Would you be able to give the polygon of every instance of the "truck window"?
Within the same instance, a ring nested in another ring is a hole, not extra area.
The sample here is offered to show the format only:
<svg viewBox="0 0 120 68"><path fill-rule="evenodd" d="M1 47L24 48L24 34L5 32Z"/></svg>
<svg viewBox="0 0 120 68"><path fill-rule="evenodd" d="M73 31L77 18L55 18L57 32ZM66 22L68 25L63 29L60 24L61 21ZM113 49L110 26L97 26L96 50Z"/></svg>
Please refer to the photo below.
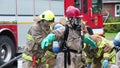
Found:
<svg viewBox="0 0 120 68"><path fill-rule="evenodd" d="M83 5L84 13L87 13L88 12L87 8L88 10L88 3L87 5L88 1L89 0L83 0Z"/></svg>
<svg viewBox="0 0 120 68"><path fill-rule="evenodd" d="M74 0L75 7L76 7L81 11L82 10L81 7L81 2L83 1L79 0Z"/></svg>
<svg viewBox="0 0 120 68"><path fill-rule="evenodd" d="M97 14L100 13L100 12L102 8L102 0L92 0L92 10L93 14Z"/></svg>

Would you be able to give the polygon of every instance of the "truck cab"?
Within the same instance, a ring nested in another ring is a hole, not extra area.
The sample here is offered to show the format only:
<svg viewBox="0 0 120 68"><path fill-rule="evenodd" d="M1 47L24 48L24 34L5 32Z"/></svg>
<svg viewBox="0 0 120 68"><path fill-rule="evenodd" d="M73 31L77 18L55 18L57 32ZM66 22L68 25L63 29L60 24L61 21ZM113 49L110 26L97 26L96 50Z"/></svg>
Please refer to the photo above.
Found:
<svg viewBox="0 0 120 68"><path fill-rule="evenodd" d="M86 21L86 26L87 26L91 27L94 34L98 34L99 35L104 36L104 32L103 27L104 29L103 25L103 21L102 10L102 0L64 0L64 12L66 16L66 12L65 12L68 6L75 6L76 7L80 10L82 17L83 15L82 19L85 23Z"/></svg>

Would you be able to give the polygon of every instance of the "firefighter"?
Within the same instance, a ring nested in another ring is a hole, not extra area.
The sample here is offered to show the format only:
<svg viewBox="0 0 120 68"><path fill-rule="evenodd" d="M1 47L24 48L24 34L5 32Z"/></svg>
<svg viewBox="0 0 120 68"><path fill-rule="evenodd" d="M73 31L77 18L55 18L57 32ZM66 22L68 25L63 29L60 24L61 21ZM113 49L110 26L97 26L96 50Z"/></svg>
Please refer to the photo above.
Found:
<svg viewBox="0 0 120 68"><path fill-rule="evenodd" d="M116 61L116 53L114 49L114 45L113 42L108 40L101 36L95 35L90 35L90 38L96 42L97 48L95 49L91 49L90 45L89 47L88 45L90 44L86 44L87 46L86 45L85 50L87 57L87 61L88 63L92 63L91 68L117 68L119 67L115 65Z"/></svg>
<svg viewBox="0 0 120 68"><path fill-rule="evenodd" d="M40 48L41 44L41 41L51 32L50 27L49 29L50 24L54 22L55 16L53 12L49 10L45 10L47 11L44 11L41 15L37 16L34 20L35 23L32 25L27 34L27 44L24 49L24 51L22 55L23 60L22 67L23 68L53 68L55 63L55 56L51 49L52 48L51 46L45 49L44 50Z"/></svg>
<svg viewBox="0 0 120 68"><path fill-rule="evenodd" d="M66 11L66 16L68 19L68 24L65 25L65 27L61 27L56 30L52 31L53 32L49 34L42 40L41 45L41 47L43 50L50 46L49 44L50 44L55 40L63 40L60 45L61 47L61 52L59 52L63 54L59 56L61 58L63 59L59 59L59 66L56 66L56 68L79 68L80 64L79 66L79 62L82 62L80 61L82 50L82 41L84 41L89 43L93 46L90 47L95 48L96 48L95 42L92 40L87 36L85 36L83 37L81 29L81 24L80 17L81 17L79 9L74 7L75 6L69 6Z"/></svg>
<svg viewBox="0 0 120 68"><path fill-rule="evenodd" d="M120 32L118 32L113 41L114 44L116 48L116 65L120 67Z"/></svg>

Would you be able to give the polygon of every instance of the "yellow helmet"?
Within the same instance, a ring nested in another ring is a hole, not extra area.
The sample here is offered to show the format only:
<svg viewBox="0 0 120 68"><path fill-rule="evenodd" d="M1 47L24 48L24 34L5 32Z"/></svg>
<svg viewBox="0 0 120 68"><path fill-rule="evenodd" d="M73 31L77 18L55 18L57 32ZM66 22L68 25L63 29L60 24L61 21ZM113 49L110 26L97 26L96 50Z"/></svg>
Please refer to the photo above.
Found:
<svg viewBox="0 0 120 68"><path fill-rule="evenodd" d="M54 22L55 16L53 12L49 10L46 11L42 13L42 14L38 16L41 20L45 20L49 22Z"/></svg>

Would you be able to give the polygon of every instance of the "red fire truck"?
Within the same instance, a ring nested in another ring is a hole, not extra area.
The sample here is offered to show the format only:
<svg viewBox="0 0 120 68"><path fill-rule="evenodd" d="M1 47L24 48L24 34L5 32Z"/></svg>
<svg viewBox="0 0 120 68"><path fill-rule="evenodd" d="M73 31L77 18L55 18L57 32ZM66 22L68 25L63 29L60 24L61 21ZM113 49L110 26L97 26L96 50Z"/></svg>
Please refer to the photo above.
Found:
<svg viewBox="0 0 120 68"><path fill-rule="evenodd" d="M2 65L2 62L7 62L12 58L14 57L17 50L17 41L18 43L17 37L18 39L17 34L18 34L17 29L17 23L15 22L0 22L0 61Z"/></svg>
<svg viewBox="0 0 120 68"><path fill-rule="evenodd" d="M94 34L98 34L103 36L104 34L103 27L103 23L102 8L102 0L64 0L64 11L65 15L67 13L65 12L67 8L67 7L71 5L72 6L76 6L74 7L80 8L78 9L80 10L82 17L83 15L82 20L86 22L86 25L91 27L93 31Z"/></svg>
<svg viewBox="0 0 120 68"><path fill-rule="evenodd" d="M40 14L44 11L47 10L51 10L55 13L56 17L55 21L59 20L60 17L63 17L64 11L64 1L62 0L10 0L12 1L8 3L8 0L3 0L5 1L0 1L0 67L1 65L2 64L8 62L13 58L15 57L19 54L23 52L24 47L26 44L26 38L27 32L30 27L33 23L33 21L34 17ZM6 5L7 2L7 7ZM59 10L58 8L59 5ZM59 12L60 11L62 12Z"/></svg>

